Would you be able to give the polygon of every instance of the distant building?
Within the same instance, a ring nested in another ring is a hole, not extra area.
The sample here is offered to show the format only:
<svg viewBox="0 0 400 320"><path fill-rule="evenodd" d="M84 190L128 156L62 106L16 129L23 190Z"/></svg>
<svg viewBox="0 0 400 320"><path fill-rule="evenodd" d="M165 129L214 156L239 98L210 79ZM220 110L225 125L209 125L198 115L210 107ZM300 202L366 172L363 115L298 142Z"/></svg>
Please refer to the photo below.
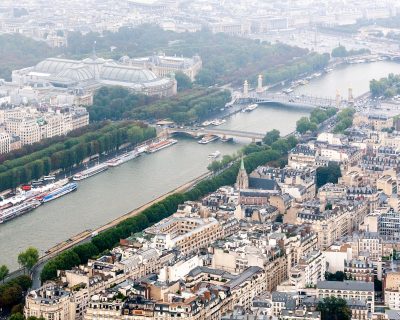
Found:
<svg viewBox="0 0 400 320"><path fill-rule="evenodd" d="M85 108L81 107L58 107L39 110L32 108L19 108L0 110L0 116L5 126L5 130L12 138L9 143L9 151L14 150L24 145L32 144L38 142L43 139L66 135L71 131L89 125L89 114Z"/></svg>
<svg viewBox="0 0 400 320"><path fill-rule="evenodd" d="M71 60L55 58L49 58L40 62L35 66L18 70L12 71L12 82L17 85L45 88L50 91L65 92L75 91L92 92L102 86L121 86L146 95L154 96L166 97L174 95L177 91L176 82L174 78L159 77L153 72L145 68L126 65L110 60L99 58L95 56L81 60Z"/></svg>
<svg viewBox="0 0 400 320"><path fill-rule="evenodd" d="M159 77L167 77L176 72L181 72L188 76L194 82L195 77L202 67L202 61L200 57L196 55L191 58L180 57L174 56L167 56L163 54L140 58L129 58L128 56L124 56L118 61L122 64L147 69L155 73Z"/></svg>

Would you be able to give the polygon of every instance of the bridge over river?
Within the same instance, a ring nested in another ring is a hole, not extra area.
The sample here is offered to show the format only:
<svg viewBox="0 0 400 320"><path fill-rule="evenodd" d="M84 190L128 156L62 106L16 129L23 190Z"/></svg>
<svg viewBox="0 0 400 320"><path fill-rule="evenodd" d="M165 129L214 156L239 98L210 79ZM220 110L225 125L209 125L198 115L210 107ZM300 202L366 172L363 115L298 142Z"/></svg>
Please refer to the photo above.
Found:
<svg viewBox="0 0 400 320"><path fill-rule="evenodd" d="M165 135L180 133L186 134L191 136L195 138L200 138L204 136L209 135L216 136L223 139L234 138L245 138L250 139L253 141L259 141L264 138L265 134L253 132L248 132L235 130L231 130L215 128L199 128L186 127L182 128L169 128L164 130L162 134L167 134Z"/></svg>
<svg viewBox="0 0 400 320"><path fill-rule="evenodd" d="M259 104L266 103L279 103L287 105L312 107L313 108L327 108L334 107L340 109L353 105L358 101L363 99L370 95L368 92L358 97L353 97L353 92L351 88L348 89L348 95L347 99L343 99L338 92L335 98L330 97L314 96L303 94L295 94L291 88L281 93L273 92L268 92L262 83L262 76L260 75L258 79L258 86L254 90L250 91L247 79L244 83L242 92L234 98L230 104L251 104L255 103Z"/></svg>
<svg viewBox="0 0 400 320"><path fill-rule="evenodd" d="M323 108L335 107L339 107L343 104L337 102L335 99L325 97L309 96L302 94L301 95L289 94L265 93L266 92L260 93L255 92L253 93L249 93L246 97L244 96L240 97L237 101L239 103L280 103L284 104L304 106L316 108L318 107Z"/></svg>

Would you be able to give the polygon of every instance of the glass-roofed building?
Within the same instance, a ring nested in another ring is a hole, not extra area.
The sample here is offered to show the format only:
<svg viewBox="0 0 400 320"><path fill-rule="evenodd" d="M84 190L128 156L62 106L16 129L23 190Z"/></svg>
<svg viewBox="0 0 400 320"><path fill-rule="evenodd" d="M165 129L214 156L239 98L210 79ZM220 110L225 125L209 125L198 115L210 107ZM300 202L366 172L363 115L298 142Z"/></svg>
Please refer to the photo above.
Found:
<svg viewBox="0 0 400 320"><path fill-rule="evenodd" d="M93 57L82 60L72 60L56 58L49 58L40 62L35 66L13 71L12 76L12 82L21 86L29 86L39 88L47 88L57 90L74 91L79 90L87 92L91 92L102 86L120 86L148 95L153 95L163 97L167 97L176 94L177 88L175 79L172 73L169 77L160 77L151 71L137 66L126 65L110 60L99 58L93 55Z"/></svg>

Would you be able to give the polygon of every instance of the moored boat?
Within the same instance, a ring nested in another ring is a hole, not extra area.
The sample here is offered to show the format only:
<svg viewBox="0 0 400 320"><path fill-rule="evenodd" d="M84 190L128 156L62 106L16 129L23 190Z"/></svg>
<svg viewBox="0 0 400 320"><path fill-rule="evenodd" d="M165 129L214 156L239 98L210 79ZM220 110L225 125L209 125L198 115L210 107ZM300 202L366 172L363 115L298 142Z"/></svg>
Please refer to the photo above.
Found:
<svg viewBox="0 0 400 320"><path fill-rule="evenodd" d="M204 126L208 126L212 124L212 122L210 121L205 121L200 125Z"/></svg>
<svg viewBox="0 0 400 320"><path fill-rule="evenodd" d="M13 206L9 208L0 211L0 223L3 223L10 220L29 212L35 209L42 204L40 202L36 200L32 200L32 201L25 202L21 204Z"/></svg>
<svg viewBox="0 0 400 320"><path fill-rule="evenodd" d="M224 119L216 119L212 121L211 120L211 124L215 126L218 126L225 123L227 121Z"/></svg>
<svg viewBox="0 0 400 320"><path fill-rule="evenodd" d="M85 170L81 172L74 175L73 178L74 181L79 181L88 178L104 171L108 169L108 165L105 163L101 163L103 164L99 164L91 168Z"/></svg>
<svg viewBox="0 0 400 320"><path fill-rule="evenodd" d="M68 183L68 184L62 187L56 189L52 191L46 195L42 198L42 202L45 203L54 200L67 194L76 190L77 190L77 184L73 182L72 183Z"/></svg>
<svg viewBox="0 0 400 320"><path fill-rule="evenodd" d="M146 152L153 153L163 149L173 145L177 143L178 141L174 139L167 139L163 140L150 144Z"/></svg>
<svg viewBox="0 0 400 320"><path fill-rule="evenodd" d="M109 160L105 163L110 167L115 167L120 165L126 162L136 158L140 155L140 153L136 151L131 151L115 158Z"/></svg>
<svg viewBox="0 0 400 320"><path fill-rule="evenodd" d="M248 106L244 109L244 112L250 112L254 110L258 107L258 104L252 104Z"/></svg>
<svg viewBox="0 0 400 320"><path fill-rule="evenodd" d="M218 139L218 136L211 135L207 135L202 138L202 139L197 142L200 144L207 144L214 141Z"/></svg>

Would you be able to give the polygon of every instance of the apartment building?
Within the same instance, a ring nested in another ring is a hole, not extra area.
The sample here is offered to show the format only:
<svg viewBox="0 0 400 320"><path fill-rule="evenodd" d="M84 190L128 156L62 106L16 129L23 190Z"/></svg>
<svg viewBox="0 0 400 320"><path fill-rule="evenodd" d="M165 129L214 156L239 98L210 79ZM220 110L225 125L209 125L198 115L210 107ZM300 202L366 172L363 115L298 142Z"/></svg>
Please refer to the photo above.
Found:
<svg viewBox="0 0 400 320"><path fill-rule="evenodd" d="M288 166L294 169L300 169L309 166L315 166L315 164L316 150L305 144L299 144L289 152L288 159Z"/></svg>
<svg viewBox="0 0 400 320"><path fill-rule="evenodd" d="M38 110L18 108L7 110L2 110L1 116L4 121L4 125L6 132L10 135L18 137L22 145L32 144L38 142L43 139L65 135L71 131L85 126L89 124L89 114L84 107L78 107L76 108L69 108L65 110L47 110L43 112Z"/></svg>
<svg viewBox="0 0 400 320"><path fill-rule="evenodd" d="M384 298L385 306L391 309L396 310L400 310L400 272L396 271L390 271L386 273L383 283Z"/></svg>
<svg viewBox="0 0 400 320"><path fill-rule="evenodd" d="M354 234L352 238L351 244L352 252L354 257L362 256L367 257L372 261L376 261L383 256L383 242L378 233L374 232L364 232L362 233Z"/></svg>
<svg viewBox="0 0 400 320"><path fill-rule="evenodd" d="M289 280L292 285L299 289L308 287L316 285L318 281L321 281L325 279L326 266L326 262L325 257L320 251L314 251L302 257L297 264L297 265L290 269L290 273Z"/></svg>
<svg viewBox="0 0 400 320"><path fill-rule="evenodd" d="M73 294L56 285L53 283L49 283L41 288L40 290L32 291L27 295L24 310L24 314L26 318L33 316L38 318L42 317L48 320L71 320L75 319L75 310L71 310L71 306L70 302L73 298Z"/></svg>
<svg viewBox="0 0 400 320"><path fill-rule="evenodd" d="M373 263L367 260L361 260L351 259L353 260L345 261L344 268L344 272L346 276L347 279L350 279L358 281L369 282L373 282L375 278L376 273L375 270Z"/></svg>
<svg viewBox="0 0 400 320"><path fill-rule="evenodd" d="M309 223L314 233L318 234L318 245L321 250L324 250L331 246L335 241L351 233L351 223L350 212L341 210L338 207L333 210L326 210L321 212L317 210L306 209L298 213L297 218L297 223L302 224Z"/></svg>
<svg viewBox="0 0 400 320"><path fill-rule="evenodd" d="M180 250L180 252L184 255L194 252L204 247L223 236L223 230L220 223L214 218L207 218L205 219L193 217L179 217L175 215L166 219L145 230L146 233L154 235L153 241L157 249L163 250L167 250L175 248Z"/></svg>
<svg viewBox="0 0 400 320"><path fill-rule="evenodd" d="M317 298L335 297L349 300L354 299L367 302L369 312L374 312L374 282L348 281L346 280L342 282L338 281L322 281L317 283Z"/></svg>
<svg viewBox="0 0 400 320"><path fill-rule="evenodd" d="M0 132L0 154L4 154L10 152L11 150L11 140L10 135L4 132Z"/></svg>

